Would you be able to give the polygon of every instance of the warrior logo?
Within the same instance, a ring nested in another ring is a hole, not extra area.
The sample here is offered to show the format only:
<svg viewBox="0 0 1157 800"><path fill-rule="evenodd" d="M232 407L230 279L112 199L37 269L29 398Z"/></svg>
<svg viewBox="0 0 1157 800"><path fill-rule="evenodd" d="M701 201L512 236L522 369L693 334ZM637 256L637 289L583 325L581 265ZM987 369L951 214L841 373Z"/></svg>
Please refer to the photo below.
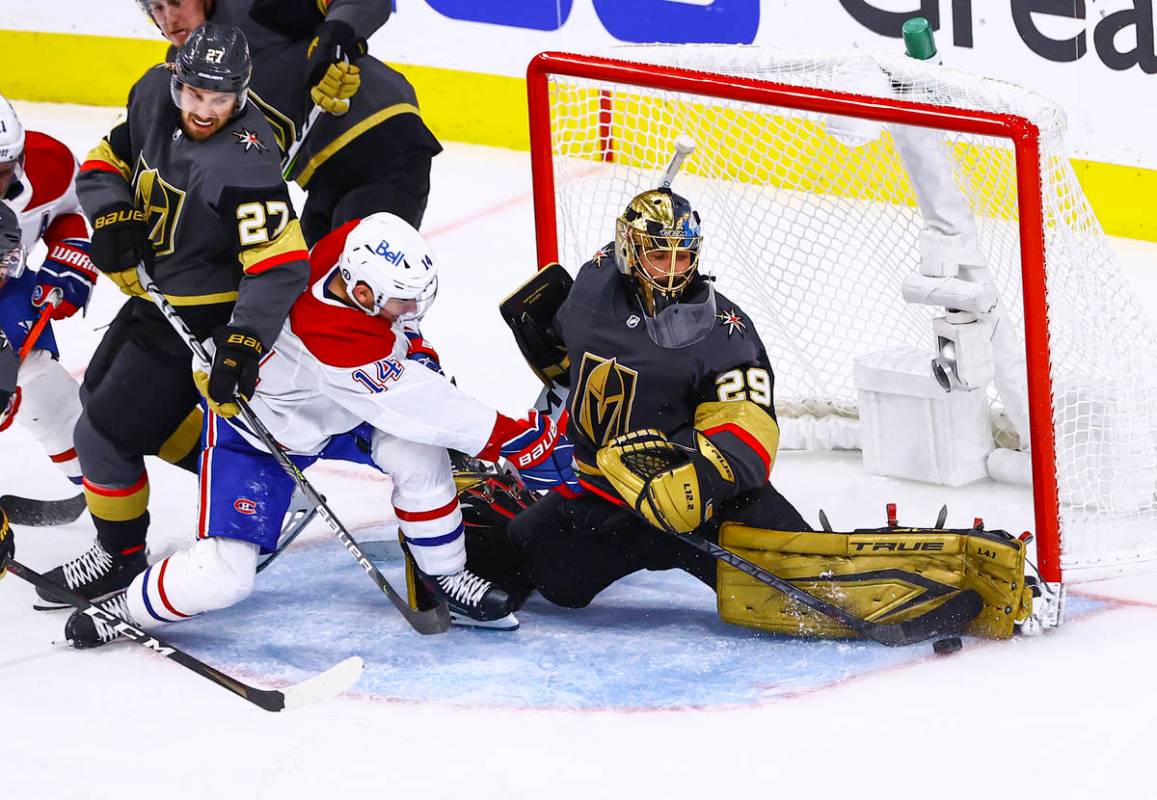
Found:
<svg viewBox="0 0 1157 800"><path fill-rule="evenodd" d="M600 446L631 429L630 418L639 373L618 363L614 358L604 359L589 353L584 353L575 393L572 420L595 446Z"/></svg>
<svg viewBox="0 0 1157 800"><path fill-rule="evenodd" d="M256 502L247 498L238 498L233 505L235 510L239 513L246 515L254 515L257 510L257 506Z"/></svg>
<svg viewBox="0 0 1157 800"><path fill-rule="evenodd" d="M142 211L149 229L149 237L154 244L157 257L171 254L174 250L175 235L186 193L166 182L159 174L158 170L151 169L142 155L138 161L136 172L133 179L134 195L134 206Z"/></svg>

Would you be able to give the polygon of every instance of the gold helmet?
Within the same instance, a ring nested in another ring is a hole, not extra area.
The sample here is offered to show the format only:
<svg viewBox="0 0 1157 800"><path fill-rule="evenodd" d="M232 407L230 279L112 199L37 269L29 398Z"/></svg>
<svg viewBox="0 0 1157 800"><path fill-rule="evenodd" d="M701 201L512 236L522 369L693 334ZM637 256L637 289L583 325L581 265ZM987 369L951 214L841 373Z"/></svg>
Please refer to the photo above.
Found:
<svg viewBox="0 0 1157 800"><path fill-rule="evenodd" d="M695 276L697 271L702 240L699 215L685 198L673 193L668 187L643 192L632 199L616 222L616 263L620 272L633 280L637 294L646 312L651 315L676 302ZM666 258L654 258L661 254L668 254Z"/></svg>

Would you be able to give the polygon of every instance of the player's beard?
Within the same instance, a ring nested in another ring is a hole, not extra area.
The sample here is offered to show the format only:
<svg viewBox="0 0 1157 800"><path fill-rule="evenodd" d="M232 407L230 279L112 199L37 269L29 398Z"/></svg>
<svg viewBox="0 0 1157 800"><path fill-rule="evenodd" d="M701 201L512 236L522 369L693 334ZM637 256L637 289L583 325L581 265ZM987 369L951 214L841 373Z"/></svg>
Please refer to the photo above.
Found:
<svg viewBox="0 0 1157 800"><path fill-rule="evenodd" d="M204 141L222 129L228 122L228 117L202 117L181 110L181 126L186 136L195 141ZM200 120L212 120L212 126L195 125L193 121L194 115Z"/></svg>

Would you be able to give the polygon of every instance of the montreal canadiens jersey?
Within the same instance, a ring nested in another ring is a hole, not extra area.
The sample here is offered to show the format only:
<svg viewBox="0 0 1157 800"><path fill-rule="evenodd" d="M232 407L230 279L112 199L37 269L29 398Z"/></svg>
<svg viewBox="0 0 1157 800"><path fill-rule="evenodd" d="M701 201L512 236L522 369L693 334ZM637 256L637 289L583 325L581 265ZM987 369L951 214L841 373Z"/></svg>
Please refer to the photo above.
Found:
<svg viewBox="0 0 1157 800"><path fill-rule="evenodd" d="M482 451L492 436L498 415L494 409L458 390L447 378L406 357L409 343L402 324L370 316L328 295L326 285L334 274L347 234L358 222L353 220L324 237L312 250L310 284L293 306L276 344L261 361L259 385L250 405L277 441L294 453L315 456L333 436L348 432L364 422L407 441L455 449L473 455Z"/></svg>
<svg viewBox="0 0 1157 800"><path fill-rule="evenodd" d="M716 292L716 312L711 329L699 341L677 349L661 347L652 340L639 310L614 262L613 245L608 245L580 269L568 296L555 315L555 329L562 337L570 359L569 425L567 432L575 446L575 461L580 471L599 475L594 453L612 439L629 431L652 428L690 446L693 428L705 433L727 460L734 473L736 494L767 482L778 444L778 427L774 417L773 396L774 377L764 347L751 321L734 302Z"/></svg>
<svg viewBox="0 0 1157 800"><path fill-rule="evenodd" d="M41 239L51 251L53 244L66 239L88 239L88 229L76 194L75 183L78 167L73 154L63 143L43 133L26 131L24 173L20 181L11 187L3 200L16 212L22 232L22 243L28 251Z"/></svg>
<svg viewBox="0 0 1157 800"><path fill-rule="evenodd" d="M2 201L16 212L21 231L21 242L29 254L32 267L38 255L50 258L90 274L94 280L96 274L85 249L89 237L88 228L77 197L75 183L78 167L75 157L63 143L43 133L26 131L23 176L9 188ZM30 267L18 278L8 280L0 290L0 328L7 336L12 348L20 349L42 310L32 303L33 292L39 281L36 270ZM35 346L58 356L54 333L50 324L40 335ZM43 254L32 249L42 240L45 247Z"/></svg>

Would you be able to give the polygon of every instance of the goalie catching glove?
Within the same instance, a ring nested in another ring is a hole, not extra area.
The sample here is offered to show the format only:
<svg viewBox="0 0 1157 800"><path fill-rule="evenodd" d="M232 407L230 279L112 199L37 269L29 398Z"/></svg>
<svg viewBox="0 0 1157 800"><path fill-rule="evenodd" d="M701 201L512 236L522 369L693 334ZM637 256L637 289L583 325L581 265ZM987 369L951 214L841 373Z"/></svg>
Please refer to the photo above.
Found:
<svg viewBox="0 0 1157 800"><path fill-rule="evenodd" d="M735 479L730 465L708 437L698 430L694 431L695 448L691 448L670 441L663 432L653 429L642 429L619 436L598 451L596 461L604 476L627 504L656 528L671 533L688 533L697 529L714 515L716 501L724 499L734 491Z"/></svg>

